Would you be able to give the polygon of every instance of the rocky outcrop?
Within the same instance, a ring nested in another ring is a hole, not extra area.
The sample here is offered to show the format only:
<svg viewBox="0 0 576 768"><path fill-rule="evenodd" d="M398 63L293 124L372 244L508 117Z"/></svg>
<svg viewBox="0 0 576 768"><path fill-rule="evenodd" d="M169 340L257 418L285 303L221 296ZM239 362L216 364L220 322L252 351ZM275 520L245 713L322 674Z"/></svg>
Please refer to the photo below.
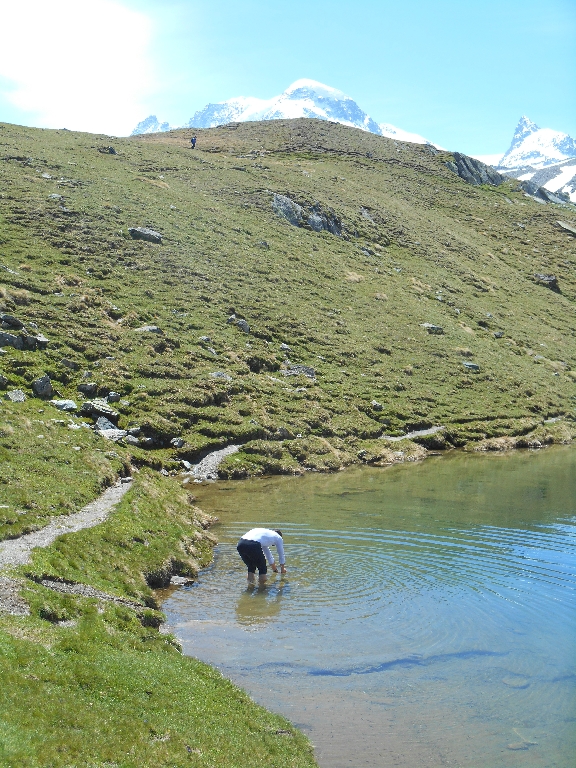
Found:
<svg viewBox="0 0 576 768"><path fill-rule="evenodd" d="M130 228L129 227L128 231L130 235L133 239L139 239L158 244L162 244L163 237L160 233L154 230L148 228L140 227Z"/></svg>
<svg viewBox="0 0 576 768"><path fill-rule="evenodd" d="M304 206L300 205L290 198L286 196L278 194L274 194L272 205L276 213L294 226L303 227L317 232L326 231L338 237L342 235L342 224L336 215L331 211L326 211L317 203L310 206Z"/></svg>
<svg viewBox="0 0 576 768"><path fill-rule="evenodd" d="M453 156L453 162L446 162L447 167L468 183L477 186L484 184L488 184L492 186L498 186L506 180L506 177L500 174L490 166L469 156L454 151Z"/></svg>

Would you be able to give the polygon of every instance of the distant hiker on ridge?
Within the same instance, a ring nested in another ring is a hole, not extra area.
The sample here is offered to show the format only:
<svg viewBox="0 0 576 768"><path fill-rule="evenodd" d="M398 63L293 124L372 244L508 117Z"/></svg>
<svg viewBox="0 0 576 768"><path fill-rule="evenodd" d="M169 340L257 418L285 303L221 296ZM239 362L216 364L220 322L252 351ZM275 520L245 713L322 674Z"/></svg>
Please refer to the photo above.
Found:
<svg viewBox="0 0 576 768"><path fill-rule="evenodd" d="M259 585L264 585L267 579L267 560L274 573L279 572L269 547L275 545L278 553L281 574L286 573L282 531L263 528L253 528L240 538L237 547L237 551L249 570L247 576L249 585L255 584L255 573L257 568L259 572Z"/></svg>
<svg viewBox="0 0 576 768"><path fill-rule="evenodd" d="M195 149L197 138L195 134L190 140L191 144L191 148L194 149Z"/></svg>

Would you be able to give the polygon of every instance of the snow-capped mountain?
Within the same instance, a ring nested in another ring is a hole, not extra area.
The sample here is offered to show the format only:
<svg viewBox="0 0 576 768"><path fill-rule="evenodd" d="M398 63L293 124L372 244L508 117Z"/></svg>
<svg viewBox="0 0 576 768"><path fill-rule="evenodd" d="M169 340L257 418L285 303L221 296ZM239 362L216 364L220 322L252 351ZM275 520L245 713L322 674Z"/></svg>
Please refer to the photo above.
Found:
<svg viewBox="0 0 576 768"><path fill-rule="evenodd" d="M237 97L220 103L210 103L193 115L183 128L209 128L228 123L306 117L332 121L402 141L425 144L430 143L427 139L417 134L408 132L387 123L378 124L351 98L341 91L313 80L301 79L292 84L281 94L265 101L255 97ZM160 124L154 115L138 124L132 135L154 131L148 125L158 125L157 131L169 130L166 123Z"/></svg>
<svg viewBox="0 0 576 768"><path fill-rule="evenodd" d="M576 141L567 134L547 128L541 128L525 116L522 116L516 128L510 147L499 162L500 168L515 169L526 167L541 168L576 157Z"/></svg>
<svg viewBox="0 0 576 768"><path fill-rule="evenodd" d="M160 123L155 115L151 115L140 122L132 132L131 135L135 135L160 132L165 132L171 130L171 128L168 122Z"/></svg>
<svg viewBox="0 0 576 768"><path fill-rule="evenodd" d="M534 188L542 187L554 193L565 193L572 202L576 202L576 141L567 134L538 126L525 116L522 116L516 128L510 147L499 160L493 163L499 172L525 182L529 182Z"/></svg>

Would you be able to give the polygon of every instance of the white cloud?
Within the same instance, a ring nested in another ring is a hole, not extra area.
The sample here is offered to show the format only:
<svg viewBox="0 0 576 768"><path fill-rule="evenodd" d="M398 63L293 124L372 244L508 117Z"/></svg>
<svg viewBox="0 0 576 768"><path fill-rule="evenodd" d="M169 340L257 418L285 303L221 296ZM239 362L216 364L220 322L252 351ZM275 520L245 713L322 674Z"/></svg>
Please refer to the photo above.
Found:
<svg viewBox="0 0 576 768"><path fill-rule="evenodd" d="M2 41L0 47L0 76L10 83L2 96L29 116L38 126L101 132L118 135L127 134L146 113L145 96L156 88L148 51L152 33L152 21L147 17L110 0L0 0L0 12L2 16Z"/></svg>

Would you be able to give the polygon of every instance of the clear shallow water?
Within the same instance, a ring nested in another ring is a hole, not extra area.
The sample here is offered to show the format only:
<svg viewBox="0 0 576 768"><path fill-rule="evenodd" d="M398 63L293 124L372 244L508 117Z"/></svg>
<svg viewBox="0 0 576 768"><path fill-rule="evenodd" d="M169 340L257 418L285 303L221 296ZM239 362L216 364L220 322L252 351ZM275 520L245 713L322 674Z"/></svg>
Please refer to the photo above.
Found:
<svg viewBox="0 0 576 768"><path fill-rule="evenodd" d="M497 456L455 455L429 459L422 464L380 469L356 469L336 474L221 483L198 489L198 504L222 520L214 529L220 540L213 566L203 572L197 584L173 592L162 605L171 626L183 642L184 651L214 665L249 692L260 703L283 714L309 734L323 768L435 767L440 766L575 768L576 743L576 451L567 447ZM289 569L287 577L273 577L265 590L246 590L244 567L234 549L239 536L259 524L283 529Z"/></svg>

